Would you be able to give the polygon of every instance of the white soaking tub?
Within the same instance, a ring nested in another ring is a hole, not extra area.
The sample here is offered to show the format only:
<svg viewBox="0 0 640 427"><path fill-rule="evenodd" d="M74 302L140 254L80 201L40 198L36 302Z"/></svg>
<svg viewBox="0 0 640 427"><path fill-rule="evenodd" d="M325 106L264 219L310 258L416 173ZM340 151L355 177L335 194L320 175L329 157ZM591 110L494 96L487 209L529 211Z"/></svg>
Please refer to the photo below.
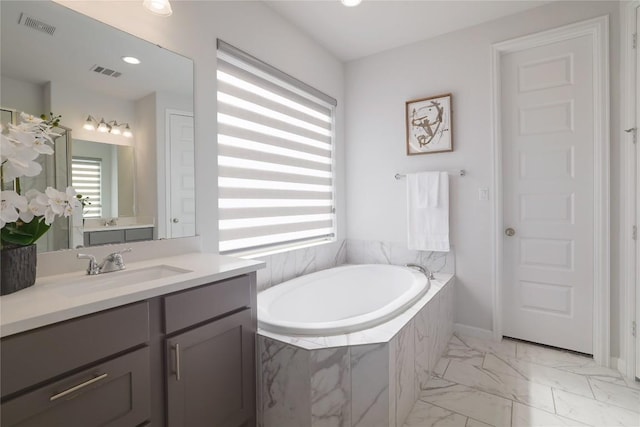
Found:
<svg viewBox="0 0 640 427"><path fill-rule="evenodd" d="M424 274L412 268L390 265L373 264L369 265L347 265L317 272L296 278L259 293L258 298L258 326L264 330L287 335L328 335L343 334L370 328L387 321L404 311L420 298L429 290L430 282Z"/></svg>

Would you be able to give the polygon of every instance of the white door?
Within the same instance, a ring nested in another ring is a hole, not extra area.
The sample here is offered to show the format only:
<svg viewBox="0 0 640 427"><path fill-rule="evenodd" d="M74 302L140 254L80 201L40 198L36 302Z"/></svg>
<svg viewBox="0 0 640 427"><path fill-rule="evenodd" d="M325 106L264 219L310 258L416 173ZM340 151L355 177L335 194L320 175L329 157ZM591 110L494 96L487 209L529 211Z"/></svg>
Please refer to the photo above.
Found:
<svg viewBox="0 0 640 427"><path fill-rule="evenodd" d="M640 140L640 113L640 49L636 46L635 52L636 54L636 82L635 86L636 90L636 120L635 124L636 128L636 140ZM640 322L640 247L638 238L636 238L636 330ZM636 228L640 225L640 149L638 149L638 143L636 142ZM636 331L636 365L635 374L636 378L640 379L640 334ZM640 6L636 10L636 20L635 35L640 31Z"/></svg>
<svg viewBox="0 0 640 427"><path fill-rule="evenodd" d="M194 125L193 116L171 113L169 117L170 134L169 147L170 178L169 195L170 216L167 230L170 238L182 237L195 235L195 182L194 159Z"/></svg>
<svg viewBox="0 0 640 427"><path fill-rule="evenodd" d="M593 46L589 35L568 40L506 54L501 60L501 119L502 125L504 210L503 335L534 342L593 354L594 177Z"/></svg>

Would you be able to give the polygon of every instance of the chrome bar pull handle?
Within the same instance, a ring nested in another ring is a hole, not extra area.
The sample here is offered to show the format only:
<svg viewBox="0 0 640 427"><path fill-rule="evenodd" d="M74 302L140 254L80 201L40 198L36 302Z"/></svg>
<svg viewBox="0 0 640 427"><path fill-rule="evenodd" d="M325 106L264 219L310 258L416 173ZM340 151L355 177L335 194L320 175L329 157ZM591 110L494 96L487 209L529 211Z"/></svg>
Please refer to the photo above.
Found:
<svg viewBox="0 0 640 427"><path fill-rule="evenodd" d="M176 381L180 381L181 377L180 370L180 351L179 344L175 344L174 346L175 356L175 371Z"/></svg>
<svg viewBox="0 0 640 427"><path fill-rule="evenodd" d="M79 390L104 379L107 378L108 374L104 373L86 381L54 395L50 397L49 401L54 401L61 398L73 393Z"/></svg>

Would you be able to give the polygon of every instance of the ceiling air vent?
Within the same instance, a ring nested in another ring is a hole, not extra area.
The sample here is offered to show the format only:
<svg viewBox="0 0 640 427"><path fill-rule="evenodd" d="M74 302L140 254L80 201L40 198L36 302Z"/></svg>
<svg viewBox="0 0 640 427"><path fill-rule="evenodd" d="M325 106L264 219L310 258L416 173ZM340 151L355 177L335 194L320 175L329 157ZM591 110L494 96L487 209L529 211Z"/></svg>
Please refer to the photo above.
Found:
<svg viewBox="0 0 640 427"><path fill-rule="evenodd" d="M91 71L108 76L116 78L121 76L122 74L123 73L108 68L97 65L94 65L91 69Z"/></svg>
<svg viewBox="0 0 640 427"><path fill-rule="evenodd" d="M27 27L53 36L56 29L54 26L47 24L42 21L28 16L23 13L21 13L17 23Z"/></svg>

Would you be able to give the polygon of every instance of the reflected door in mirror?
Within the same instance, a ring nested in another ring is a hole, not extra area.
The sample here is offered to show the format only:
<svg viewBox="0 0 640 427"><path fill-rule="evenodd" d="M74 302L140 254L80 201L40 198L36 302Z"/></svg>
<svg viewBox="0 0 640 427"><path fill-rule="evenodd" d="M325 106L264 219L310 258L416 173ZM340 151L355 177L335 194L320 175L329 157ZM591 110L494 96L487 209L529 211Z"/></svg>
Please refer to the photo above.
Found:
<svg viewBox="0 0 640 427"><path fill-rule="evenodd" d="M169 113L169 131L170 195L170 215L168 228L171 238L190 236L195 235L195 187L194 164L194 123L192 115L187 114Z"/></svg>

